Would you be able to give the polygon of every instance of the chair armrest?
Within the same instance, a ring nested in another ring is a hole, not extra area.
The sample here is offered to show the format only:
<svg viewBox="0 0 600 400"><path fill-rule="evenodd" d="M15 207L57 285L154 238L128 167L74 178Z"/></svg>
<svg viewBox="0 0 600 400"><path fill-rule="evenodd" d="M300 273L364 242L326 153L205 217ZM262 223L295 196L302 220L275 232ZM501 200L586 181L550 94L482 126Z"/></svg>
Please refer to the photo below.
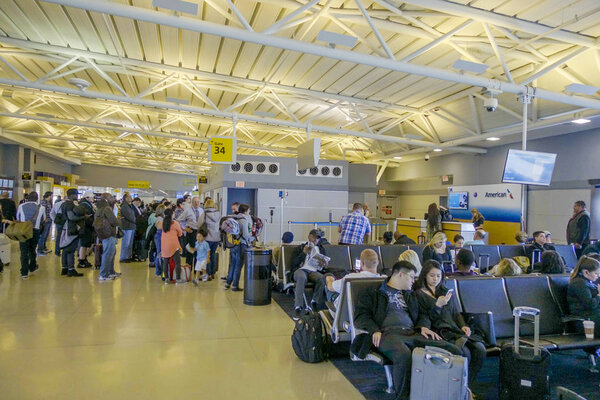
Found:
<svg viewBox="0 0 600 400"><path fill-rule="evenodd" d="M570 315L569 315L562 317L561 320L564 324L565 323L580 321L584 321L585 319L586 318Z"/></svg>
<svg viewBox="0 0 600 400"><path fill-rule="evenodd" d="M326 301L325 304L328 309L334 314L335 314L336 310L336 308L333 302Z"/></svg>
<svg viewBox="0 0 600 400"><path fill-rule="evenodd" d="M483 338L487 347L497 347L497 342L495 333L493 313L490 311L486 313L464 313L462 314L467 324L468 325L473 328L474 333L480 334Z"/></svg>

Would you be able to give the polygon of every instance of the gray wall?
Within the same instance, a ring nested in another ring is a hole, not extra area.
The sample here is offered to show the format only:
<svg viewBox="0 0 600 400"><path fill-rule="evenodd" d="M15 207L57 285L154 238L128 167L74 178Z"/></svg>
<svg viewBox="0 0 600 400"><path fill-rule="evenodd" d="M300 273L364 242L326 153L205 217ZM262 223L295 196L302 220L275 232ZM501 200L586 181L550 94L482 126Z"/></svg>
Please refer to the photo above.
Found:
<svg viewBox="0 0 600 400"><path fill-rule="evenodd" d="M35 171L52 173L60 175L68 174L72 173L72 165L49 157L38 153L36 153L34 168Z"/></svg>
<svg viewBox="0 0 600 400"><path fill-rule="evenodd" d="M83 164L80 166L73 166L72 171L73 174L79 175L80 179L85 180L85 185L90 186L103 186L117 188L127 188L127 181L133 180L138 181L149 181L152 188L168 191L178 191L191 190L192 188L188 186L184 186L184 179L196 179L196 176L192 175L177 174L146 170L104 166L87 164Z"/></svg>

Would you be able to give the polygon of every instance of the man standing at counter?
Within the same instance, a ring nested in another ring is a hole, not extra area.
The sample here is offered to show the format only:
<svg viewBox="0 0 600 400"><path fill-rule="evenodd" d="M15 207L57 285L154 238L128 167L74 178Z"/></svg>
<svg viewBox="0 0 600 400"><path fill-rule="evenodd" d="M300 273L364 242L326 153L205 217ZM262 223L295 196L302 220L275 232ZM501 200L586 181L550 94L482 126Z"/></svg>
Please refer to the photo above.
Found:
<svg viewBox="0 0 600 400"><path fill-rule="evenodd" d="M369 219L364 215L362 203L354 203L352 212L341 219L338 229L340 234L339 243L341 245L358 245L362 244L364 239L371 233L371 228Z"/></svg>

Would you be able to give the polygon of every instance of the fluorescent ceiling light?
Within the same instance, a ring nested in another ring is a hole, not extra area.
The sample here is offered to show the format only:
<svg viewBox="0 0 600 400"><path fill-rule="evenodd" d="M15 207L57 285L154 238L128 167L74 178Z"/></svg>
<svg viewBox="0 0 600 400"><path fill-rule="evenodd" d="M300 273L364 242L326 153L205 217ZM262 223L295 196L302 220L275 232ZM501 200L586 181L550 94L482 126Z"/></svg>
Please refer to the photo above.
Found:
<svg viewBox="0 0 600 400"><path fill-rule="evenodd" d="M501 139L498 137L489 137L485 139L488 141L498 141Z"/></svg>
<svg viewBox="0 0 600 400"><path fill-rule="evenodd" d="M591 120L583 118L579 118L572 121L573 123L578 124L585 124L591 122Z"/></svg>
<svg viewBox="0 0 600 400"><path fill-rule="evenodd" d="M472 62L460 59L458 59L452 66L452 68L462 71L470 72L476 74L480 74L484 72L488 69L488 65L477 63Z"/></svg>
<svg viewBox="0 0 600 400"><path fill-rule="evenodd" d="M443 150L440 148L436 148L432 150L435 152L440 152Z"/></svg>
<svg viewBox="0 0 600 400"><path fill-rule="evenodd" d="M571 84L565 87L565 92L576 93L586 95L594 95L600 88L592 86L574 83Z"/></svg>
<svg viewBox="0 0 600 400"><path fill-rule="evenodd" d="M166 101L169 102L178 104L183 105L188 105L190 101L183 99L171 97L166 97Z"/></svg>
<svg viewBox="0 0 600 400"><path fill-rule="evenodd" d="M261 116L267 118L271 118L275 117L275 114L273 113L262 111L257 110L252 114L259 116Z"/></svg>
<svg viewBox="0 0 600 400"><path fill-rule="evenodd" d="M353 48L357 41L357 37L321 30L317 36L317 40L322 41L328 43L331 47L335 47L337 45Z"/></svg>
<svg viewBox="0 0 600 400"><path fill-rule="evenodd" d="M395 156L394 159L395 159L399 160L403 158L400 156Z"/></svg>
<svg viewBox="0 0 600 400"><path fill-rule="evenodd" d="M179 0L153 0L152 5L154 7L167 9L172 10L178 12L195 15L199 14L198 13L198 5L190 2Z"/></svg>

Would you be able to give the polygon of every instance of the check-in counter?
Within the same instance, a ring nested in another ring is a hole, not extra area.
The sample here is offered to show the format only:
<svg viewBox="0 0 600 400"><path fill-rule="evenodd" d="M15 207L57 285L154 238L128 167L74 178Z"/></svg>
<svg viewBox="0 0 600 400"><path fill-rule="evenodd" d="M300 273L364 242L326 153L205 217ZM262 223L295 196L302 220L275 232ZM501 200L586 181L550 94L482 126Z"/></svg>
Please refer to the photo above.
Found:
<svg viewBox="0 0 600 400"><path fill-rule="evenodd" d="M396 224L397 230L398 230L416 242L418 242L418 236L421 234L425 235L427 221L423 220L404 218L396 218ZM466 241L473 240L473 236L475 232L473 225L469 222L442 222L442 229L450 242L456 234L462 235Z"/></svg>

